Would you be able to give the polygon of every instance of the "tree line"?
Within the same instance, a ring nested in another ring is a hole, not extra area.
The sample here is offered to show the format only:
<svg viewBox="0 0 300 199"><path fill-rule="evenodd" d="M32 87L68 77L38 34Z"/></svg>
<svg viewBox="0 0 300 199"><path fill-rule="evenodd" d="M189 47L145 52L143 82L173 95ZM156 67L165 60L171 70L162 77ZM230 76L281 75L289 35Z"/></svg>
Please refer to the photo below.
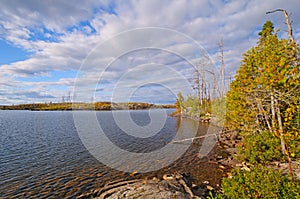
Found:
<svg viewBox="0 0 300 199"><path fill-rule="evenodd" d="M250 165L251 172L234 169L231 178L223 179L222 185L223 193L216 196L211 196L217 198L299 198L300 182L296 180L293 172L292 163L300 160L300 56L300 50L298 45L293 38L291 25L286 11L279 9L268 13L280 11L284 13L289 30L287 39L280 38L271 21L266 21L259 33L259 37L256 45L244 53L239 67L227 93L222 92L219 96L213 99L204 93L206 88L202 87L203 79L196 68L196 73L200 78L195 80L197 93L193 95L185 97L179 92L175 105L178 113L185 114L196 118L200 118L212 112L214 102L226 103L225 121L225 125L224 129L229 132L234 132L242 136L242 140L238 148L238 159L245 162ZM278 172L267 167L274 162L288 163L289 177L285 176ZM224 82L222 81L218 88L224 88ZM212 115L213 118L218 115ZM223 52L221 55L224 58Z"/></svg>

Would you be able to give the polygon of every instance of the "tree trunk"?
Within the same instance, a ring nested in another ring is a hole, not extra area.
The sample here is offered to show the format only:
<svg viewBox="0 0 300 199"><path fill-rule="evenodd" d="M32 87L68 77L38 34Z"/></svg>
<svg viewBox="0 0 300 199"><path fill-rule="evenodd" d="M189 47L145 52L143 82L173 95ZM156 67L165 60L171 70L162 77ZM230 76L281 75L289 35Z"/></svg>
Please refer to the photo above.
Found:
<svg viewBox="0 0 300 199"><path fill-rule="evenodd" d="M276 102L275 107L276 105L277 118L279 130L280 139L281 143L281 146L282 154L286 155L287 154L286 151L286 146L284 138L283 130L283 126L282 121L280 108L277 100L275 98L275 104Z"/></svg>
<svg viewBox="0 0 300 199"><path fill-rule="evenodd" d="M195 81L197 92L198 102L199 108L199 110L202 103L201 101L201 97L200 90L201 90L200 85L200 75L199 68L197 65L197 68L195 70L195 74L196 78L195 76Z"/></svg>
<svg viewBox="0 0 300 199"><path fill-rule="evenodd" d="M283 10L284 15L286 20L286 23L288 27L288 33L291 44L292 44L296 43L294 41L293 35L293 32L290 20L289 21L289 16L286 10Z"/></svg>
<svg viewBox="0 0 300 199"><path fill-rule="evenodd" d="M272 128L269 122L269 118L261 103L256 99L257 105L257 107L259 111L262 115L264 119L265 123L266 123L269 130L270 131L272 132Z"/></svg>
<svg viewBox="0 0 300 199"><path fill-rule="evenodd" d="M276 106L277 116L279 128L280 137L281 145L282 154L284 154L287 158L288 162L289 172L293 180L293 170L291 164L291 159L289 153L287 149L287 146L285 142L283 131L283 126L281 117L281 113L278 101L276 100L275 99Z"/></svg>
<svg viewBox="0 0 300 199"><path fill-rule="evenodd" d="M219 97L223 97L225 93L225 69L224 54L224 45L223 40L222 38L219 42L220 55L221 59L221 86L220 91L221 89L221 96Z"/></svg>
<svg viewBox="0 0 300 199"><path fill-rule="evenodd" d="M271 119L272 123L272 133L275 129L276 118L275 107L274 96L274 92L272 89L271 94L271 107L272 121Z"/></svg>

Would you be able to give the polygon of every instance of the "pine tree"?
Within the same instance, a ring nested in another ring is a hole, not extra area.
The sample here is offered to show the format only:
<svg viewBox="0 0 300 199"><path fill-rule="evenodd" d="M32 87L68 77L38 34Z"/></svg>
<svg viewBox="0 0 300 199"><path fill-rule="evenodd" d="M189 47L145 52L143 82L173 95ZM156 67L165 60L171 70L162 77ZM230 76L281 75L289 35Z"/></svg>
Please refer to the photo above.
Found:
<svg viewBox="0 0 300 199"><path fill-rule="evenodd" d="M230 86L230 90L227 95L227 124L230 129L237 129L249 135L265 131L269 131L272 135L280 137L281 143L281 150L284 155L288 155L287 145L295 145L292 151L300 151L299 146L300 137L299 126L299 105L300 97L298 92L299 88L300 70L298 54L299 54L299 47L295 48L287 39L279 39L277 34L274 31L273 22L267 21L263 26L257 45L246 52L243 56L242 64L238 70L235 79Z"/></svg>

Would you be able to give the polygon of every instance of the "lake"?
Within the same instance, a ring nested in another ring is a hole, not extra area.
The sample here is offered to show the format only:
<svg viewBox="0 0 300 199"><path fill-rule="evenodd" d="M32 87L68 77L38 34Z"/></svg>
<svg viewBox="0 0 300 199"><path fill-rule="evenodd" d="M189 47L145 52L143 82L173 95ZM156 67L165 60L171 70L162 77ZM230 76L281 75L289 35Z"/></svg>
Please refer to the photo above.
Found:
<svg viewBox="0 0 300 199"><path fill-rule="evenodd" d="M77 119L74 120L74 112L62 111L45 112L41 111L0 111L0 198L74 198L84 193L90 192L102 186L107 182L120 179L128 179L140 177L154 176L173 171L193 172L199 175L207 165L201 168L201 160L197 155L202 142L200 139L193 142L171 143L175 141L206 134L209 124L200 124L193 120L166 116L162 128L155 129L156 133L151 131L159 121L151 121L151 115L160 118L161 111L137 110L127 111L76 111ZM88 116L86 120L82 119L91 113L95 115L98 122L105 134L98 134L100 149L87 151L88 140L95 140L93 133L97 131L90 123ZM128 130L121 129L119 124L115 122L116 118L126 118L128 113L133 123L123 121L123 127ZM142 172L134 176L130 175L132 171ZM143 133L138 127L142 127L148 131ZM141 137L136 136L135 131L140 131ZM113 143L115 147L111 147L107 143ZM122 154L116 152L121 148ZM166 110L167 114L174 110ZM127 135L131 129L133 134ZM78 123L78 118L84 120ZM199 168L194 164L199 163Z"/></svg>

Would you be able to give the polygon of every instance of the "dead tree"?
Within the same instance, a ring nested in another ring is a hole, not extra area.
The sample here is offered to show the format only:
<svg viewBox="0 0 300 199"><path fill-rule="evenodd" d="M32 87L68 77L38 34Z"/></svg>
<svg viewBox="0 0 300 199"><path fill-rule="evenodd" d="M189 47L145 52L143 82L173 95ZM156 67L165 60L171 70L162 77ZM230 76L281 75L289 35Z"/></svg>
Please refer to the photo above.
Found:
<svg viewBox="0 0 300 199"><path fill-rule="evenodd" d="M218 44L220 52L221 66L221 84L220 88L221 92L220 91L221 95L220 97L223 97L225 93L225 69L224 54L224 46L223 39L221 38Z"/></svg>
<svg viewBox="0 0 300 199"><path fill-rule="evenodd" d="M194 83L193 89L196 89L198 99L198 103L199 107L200 107L202 103L201 90L200 81L201 83L200 77L200 73L199 64L197 64L195 68L195 72Z"/></svg>
<svg viewBox="0 0 300 199"><path fill-rule="evenodd" d="M265 13L268 14L276 12L283 12L286 22L286 23L288 27L288 34L291 44L294 44L295 42L293 36L293 32L291 23L289 17L289 15L286 10L282 9L278 9L271 11Z"/></svg>

